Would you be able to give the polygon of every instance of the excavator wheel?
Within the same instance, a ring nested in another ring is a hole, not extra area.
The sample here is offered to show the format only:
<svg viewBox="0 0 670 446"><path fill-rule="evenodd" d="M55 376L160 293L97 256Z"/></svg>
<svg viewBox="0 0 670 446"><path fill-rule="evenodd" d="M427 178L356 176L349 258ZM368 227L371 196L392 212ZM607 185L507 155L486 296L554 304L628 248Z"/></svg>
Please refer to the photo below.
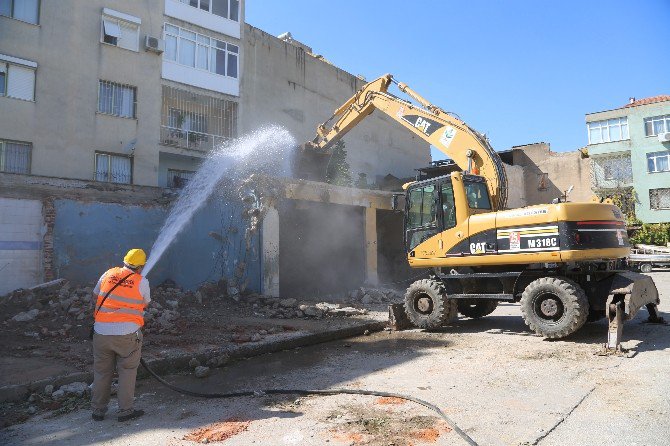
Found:
<svg viewBox="0 0 670 446"><path fill-rule="evenodd" d="M429 329L435 329L444 325L457 317L458 311L456 301L448 297L443 284L437 280L427 279L423 279L413 283L407 290L405 295L404 302L405 311L409 320L418 328Z"/></svg>
<svg viewBox="0 0 670 446"><path fill-rule="evenodd" d="M493 300L471 299L459 299L457 304L459 312L464 316L472 318L480 318L490 314L498 307L498 302Z"/></svg>
<svg viewBox="0 0 670 446"><path fill-rule="evenodd" d="M587 297L584 291L578 284L571 280L563 277L543 277L531 282L524 290L520 301L522 314L525 322L534 332L547 338L563 338L575 332L585 324L589 313L589 305Z"/></svg>

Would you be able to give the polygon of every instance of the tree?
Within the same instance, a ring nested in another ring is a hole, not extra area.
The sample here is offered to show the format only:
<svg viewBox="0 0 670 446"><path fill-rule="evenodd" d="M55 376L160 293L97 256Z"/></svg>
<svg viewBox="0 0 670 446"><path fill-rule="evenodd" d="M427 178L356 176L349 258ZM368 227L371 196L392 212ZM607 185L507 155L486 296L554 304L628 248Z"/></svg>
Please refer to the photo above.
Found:
<svg viewBox="0 0 670 446"><path fill-rule="evenodd" d="M334 185L350 187L352 184L352 179L349 164L346 159L347 155L344 140L340 140L334 144L332 149L332 153L326 169L326 182Z"/></svg>

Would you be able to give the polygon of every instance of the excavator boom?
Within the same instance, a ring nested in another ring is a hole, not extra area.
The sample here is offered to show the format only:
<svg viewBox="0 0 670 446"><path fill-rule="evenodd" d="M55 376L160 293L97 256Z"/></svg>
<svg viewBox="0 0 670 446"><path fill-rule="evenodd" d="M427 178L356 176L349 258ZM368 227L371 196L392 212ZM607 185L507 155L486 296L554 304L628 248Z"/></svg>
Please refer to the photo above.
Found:
<svg viewBox="0 0 670 446"><path fill-rule="evenodd" d="M362 120L375 110L379 110L448 156L464 171L486 178L490 196L495 210L505 209L507 198L507 180L502 161L490 145L486 137L470 127L457 117L432 104L410 88L405 84L396 82L390 74L386 74L362 87L332 115L330 119L318 127L316 137L306 144L306 148L321 152L327 152L329 148ZM420 104L418 105L387 92L392 83L397 85L399 90Z"/></svg>

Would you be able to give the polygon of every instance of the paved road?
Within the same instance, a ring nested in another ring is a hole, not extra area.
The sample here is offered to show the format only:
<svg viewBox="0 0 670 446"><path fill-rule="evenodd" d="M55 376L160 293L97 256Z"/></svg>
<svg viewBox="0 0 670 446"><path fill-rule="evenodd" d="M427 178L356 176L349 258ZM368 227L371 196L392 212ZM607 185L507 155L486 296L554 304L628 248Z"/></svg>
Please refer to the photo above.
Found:
<svg viewBox="0 0 670 446"><path fill-rule="evenodd" d="M636 354L631 358L594 356L606 334L605 321L589 324L569 340L547 341L528 333L516 305L501 305L492 316L479 320L462 319L438 334L415 331L377 334L249 359L219 370L204 381L187 376L169 376L170 381L199 390L219 391L281 387L324 388L340 387L373 389L413 395L437 404L480 445L669 445L670 437L670 326L645 325L646 310L624 328L624 346ZM120 424L110 419L96 424L85 410L53 418L35 417L25 424L0 432L0 444L20 444L193 445L183 437L204 426L223 420L234 420L215 426L223 436L240 431L225 441L225 445L271 444L276 445L414 444L455 445L466 444L435 417L433 413L412 403L359 396L339 396L299 398L261 397L226 400L200 400L178 395L147 379L139 383L137 405L150 413L136 422ZM661 312L670 320L670 271L652 273L662 296ZM199 432L205 437L214 431Z"/></svg>

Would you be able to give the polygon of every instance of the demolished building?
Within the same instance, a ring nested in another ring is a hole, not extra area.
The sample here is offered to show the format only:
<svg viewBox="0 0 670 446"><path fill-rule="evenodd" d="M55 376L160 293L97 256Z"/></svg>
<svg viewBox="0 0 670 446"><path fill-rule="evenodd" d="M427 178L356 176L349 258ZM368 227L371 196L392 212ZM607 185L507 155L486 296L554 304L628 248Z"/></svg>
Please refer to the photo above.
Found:
<svg viewBox="0 0 670 446"><path fill-rule="evenodd" d="M1 99L0 142L3 160L0 176L0 293L59 277L87 283L120 259L129 245L150 249L178 189L184 186L212 147L270 123L284 126L298 141L310 139L318 123L327 120L328 114L365 82L329 63L292 39L280 39L244 23L244 2L223 0L230 8L217 10L218 0L201 9L177 0L153 0L151 9L130 0L116 2L113 10L100 0L77 6L79 17L75 20L64 6L45 2L28 22L1 16L0 54L10 88ZM319 182L287 180L285 194L268 214L248 251L239 249L245 225L242 203L215 194L152 272L153 284L169 278L188 288L225 276L237 276L243 288L275 295L303 290L322 293L393 278L404 268L399 237L403 218L390 212L391 194L380 191L339 187ZM353 178L412 177L414 167L429 162L429 146L379 115L360 126L346 138L347 159ZM325 216L338 216L341 223L328 241L309 233L309 228L336 221ZM46 38L70 42L67 47L52 48L42 44ZM309 245L295 242L298 236L310 239ZM308 232L296 233L297 225ZM73 75L62 76L64 68Z"/></svg>

